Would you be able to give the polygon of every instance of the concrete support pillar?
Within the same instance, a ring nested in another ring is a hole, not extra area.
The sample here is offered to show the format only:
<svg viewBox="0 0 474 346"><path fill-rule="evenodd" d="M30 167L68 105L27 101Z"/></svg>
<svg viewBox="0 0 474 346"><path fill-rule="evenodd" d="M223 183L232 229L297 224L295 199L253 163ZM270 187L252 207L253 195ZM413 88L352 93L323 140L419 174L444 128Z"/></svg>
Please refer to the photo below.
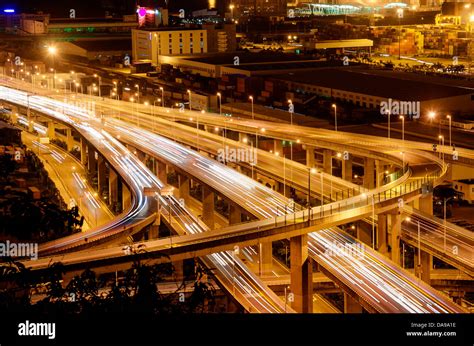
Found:
<svg viewBox="0 0 474 346"><path fill-rule="evenodd" d="M272 243L273 242L269 241L268 242L260 243L259 246L260 253L259 256L260 265L259 267L260 275L265 275L263 276L271 275L272 273L273 256L272 251Z"/></svg>
<svg viewBox="0 0 474 346"><path fill-rule="evenodd" d="M128 187L124 184L122 184L122 210L124 210L128 209L131 205L131 193Z"/></svg>
<svg viewBox="0 0 474 346"><path fill-rule="evenodd" d="M174 274L176 278L176 280L183 280L184 276L184 261L182 260L178 261L173 262L174 272Z"/></svg>
<svg viewBox="0 0 474 346"><path fill-rule="evenodd" d="M239 223L241 222L241 217L242 217L240 209L237 205L232 202L230 202L229 205L229 225Z"/></svg>
<svg viewBox="0 0 474 346"><path fill-rule="evenodd" d="M385 173L385 166L383 162L379 160L375 160L376 182L376 187L378 187L382 186L384 178Z"/></svg>
<svg viewBox="0 0 474 346"><path fill-rule="evenodd" d="M292 304L292 308L299 313L311 313L313 305L312 298L312 268L310 258L308 257L307 234L290 238L290 260L291 266L290 270L291 282L290 287L294 297Z"/></svg>
<svg viewBox="0 0 474 346"><path fill-rule="evenodd" d="M283 150L282 141L279 139L275 139L274 142L274 153L278 152L282 157L283 154Z"/></svg>
<svg viewBox="0 0 474 346"><path fill-rule="evenodd" d="M343 159L342 162L342 179L349 181L352 181L352 158L350 155L347 160Z"/></svg>
<svg viewBox="0 0 474 346"><path fill-rule="evenodd" d="M306 146L306 165L309 167L314 167L315 163L315 148L311 146L307 145Z"/></svg>
<svg viewBox="0 0 474 346"><path fill-rule="evenodd" d="M323 152L323 171L328 174L332 174L332 150L328 149L324 149Z"/></svg>
<svg viewBox="0 0 474 346"><path fill-rule="evenodd" d="M286 197L290 198L291 196L289 182L287 179L286 184L283 182L275 182L277 187L278 192Z"/></svg>
<svg viewBox="0 0 474 346"><path fill-rule="evenodd" d="M372 226L364 222L357 222L356 230L357 232L357 239L359 240L370 247L372 246Z"/></svg>
<svg viewBox="0 0 474 346"><path fill-rule="evenodd" d="M116 205L114 204L118 202L118 177L116 172L111 167L109 170L109 197L110 205Z"/></svg>
<svg viewBox="0 0 474 346"><path fill-rule="evenodd" d="M374 179L375 171L375 160L371 158L365 158L364 161L364 176L363 183L364 187L369 189L373 189L375 185L375 177Z"/></svg>
<svg viewBox="0 0 474 346"><path fill-rule="evenodd" d="M95 175L96 173L97 168L95 154L95 150L92 146L88 146L88 158L87 167L90 174Z"/></svg>
<svg viewBox="0 0 474 346"><path fill-rule="evenodd" d="M188 203L190 186L190 181L188 177L186 175L178 174L179 194L179 198L184 199L186 203L187 201Z"/></svg>
<svg viewBox="0 0 474 346"><path fill-rule="evenodd" d="M431 270L433 267L433 256L427 252L426 252L422 250L420 251L421 257L421 280L428 284L429 285L431 284L430 279Z"/></svg>
<svg viewBox="0 0 474 346"><path fill-rule="evenodd" d="M167 184L167 177L166 164L162 162L155 159L155 166L156 174L158 178L162 183Z"/></svg>
<svg viewBox="0 0 474 346"><path fill-rule="evenodd" d="M81 137L80 142L81 163L84 167L87 163L87 145L86 140Z"/></svg>
<svg viewBox="0 0 474 346"><path fill-rule="evenodd" d="M47 135L50 139L50 140L55 138L55 125L53 121L48 121L47 134Z"/></svg>
<svg viewBox="0 0 474 346"><path fill-rule="evenodd" d="M215 213L215 195L213 191L208 187L203 185L202 190L202 205L203 211L202 216L202 220L210 229L214 229L215 225L215 221L214 217Z"/></svg>
<svg viewBox="0 0 474 346"><path fill-rule="evenodd" d="M353 298L349 295L345 293L344 294L344 313L362 313L363 310L361 305Z"/></svg>
<svg viewBox="0 0 474 346"><path fill-rule="evenodd" d="M434 194L430 193L419 198L419 209L420 211L430 215L433 215L433 195Z"/></svg>
<svg viewBox="0 0 474 346"><path fill-rule="evenodd" d="M153 224L149 226L148 233L148 240L157 239L159 238L159 224L157 225ZM157 216L157 220L161 220L158 218Z"/></svg>
<svg viewBox="0 0 474 346"><path fill-rule="evenodd" d="M97 166L98 176L98 188L99 196L101 199L101 193L107 188L106 183L106 164L104 158L100 155L99 154Z"/></svg>
<svg viewBox="0 0 474 346"><path fill-rule="evenodd" d="M29 108L27 108L27 112L28 126L28 130L29 132L33 132L34 130L34 120L32 116L31 115L31 109Z"/></svg>
<svg viewBox="0 0 474 346"><path fill-rule="evenodd" d="M397 264L400 264L400 241L401 227L401 223L402 215L397 212L398 213L392 214L390 214L391 232L391 260Z"/></svg>
<svg viewBox="0 0 474 346"><path fill-rule="evenodd" d="M380 214L378 215L377 226L377 248L379 252L385 256L389 257L388 247L387 236L387 215L385 214Z"/></svg>
<svg viewBox="0 0 474 346"><path fill-rule="evenodd" d="M73 149L74 145L74 138L72 134L72 130L71 128L67 128L66 131L66 138L67 150L70 151Z"/></svg>

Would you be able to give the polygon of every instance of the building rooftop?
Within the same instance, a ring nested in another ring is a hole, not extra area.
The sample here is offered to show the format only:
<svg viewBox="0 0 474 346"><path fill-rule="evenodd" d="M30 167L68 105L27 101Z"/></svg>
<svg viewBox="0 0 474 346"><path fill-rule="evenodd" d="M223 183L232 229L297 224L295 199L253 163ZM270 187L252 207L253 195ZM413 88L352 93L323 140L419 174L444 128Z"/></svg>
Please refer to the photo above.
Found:
<svg viewBox="0 0 474 346"><path fill-rule="evenodd" d="M199 57L193 57L185 59L188 60L210 64L219 65L230 65L234 64L234 59L236 56L239 57L239 66L236 66L236 68L243 68L242 64L262 63L279 62L305 61L310 60L307 56L298 55L294 54L289 54L274 52L262 52L256 53L244 52L228 53L216 55L211 55Z"/></svg>
<svg viewBox="0 0 474 346"><path fill-rule="evenodd" d="M132 47L132 41L128 38L126 39L99 40L80 40L72 42L71 43L90 52L113 51L131 51Z"/></svg>
<svg viewBox="0 0 474 346"><path fill-rule="evenodd" d="M293 72L277 74L272 75L273 78L277 79L342 90L376 96L401 100L419 101L464 95L474 93L474 83L472 88L454 86L450 86L412 79L402 79L396 76L382 75L372 73L368 70L362 70L342 68L325 68L309 71Z"/></svg>

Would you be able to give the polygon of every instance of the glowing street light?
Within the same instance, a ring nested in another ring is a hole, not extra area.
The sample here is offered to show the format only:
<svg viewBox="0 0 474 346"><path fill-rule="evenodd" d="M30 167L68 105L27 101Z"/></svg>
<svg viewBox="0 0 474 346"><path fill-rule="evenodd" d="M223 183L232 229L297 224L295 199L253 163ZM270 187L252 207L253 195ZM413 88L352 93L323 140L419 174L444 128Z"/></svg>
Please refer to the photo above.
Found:
<svg viewBox="0 0 474 346"><path fill-rule="evenodd" d="M189 109L192 110L192 103L191 105L192 101L192 93L190 89L188 89L187 92L189 95Z"/></svg>
<svg viewBox="0 0 474 346"><path fill-rule="evenodd" d="M219 114L222 115L222 100L221 98L222 96L220 92L219 93L218 91L217 96L219 100Z"/></svg>
<svg viewBox="0 0 474 346"><path fill-rule="evenodd" d="M48 45L47 50L50 55L55 55L57 52L57 48L53 46L49 46Z"/></svg>
<svg viewBox="0 0 474 346"><path fill-rule="evenodd" d="M405 117L402 115L401 114L399 118L402 120L402 136L403 146L404 144L404 140L405 124Z"/></svg>
<svg viewBox="0 0 474 346"><path fill-rule="evenodd" d="M162 99L161 97L162 103L162 107L165 107L165 102L164 93L164 89L165 88L161 87L158 89L160 90L162 94Z"/></svg>
<svg viewBox="0 0 474 346"><path fill-rule="evenodd" d="M336 104L332 104L332 108L334 108L335 124L335 130L337 133L337 106Z"/></svg>
<svg viewBox="0 0 474 346"><path fill-rule="evenodd" d="M249 100L251 101L251 108L252 120L254 120L254 100L253 96L249 96Z"/></svg>
<svg viewBox="0 0 474 346"><path fill-rule="evenodd" d="M452 144L452 119L451 115L448 115L446 116L449 122L449 145L451 148Z"/></svg>

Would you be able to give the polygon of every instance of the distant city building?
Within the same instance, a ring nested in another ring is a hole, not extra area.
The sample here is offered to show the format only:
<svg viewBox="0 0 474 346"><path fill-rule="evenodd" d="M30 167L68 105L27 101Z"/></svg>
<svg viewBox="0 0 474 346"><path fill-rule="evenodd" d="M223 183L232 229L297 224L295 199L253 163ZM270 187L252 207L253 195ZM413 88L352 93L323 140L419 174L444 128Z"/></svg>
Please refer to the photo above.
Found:
<svg viewBox="0 0 474 346"><path fill-rule="evenodd" d="M234 13L239 15L246 14L269 15L282 15L286 14L288 1L284 0L271 0L273 1L265 0L233 0L232 4L234 7Z"/></svg>
<svg viewBox="0 0 474 346"><path fill-rule="evenodd" d="M153 65L159 65L159 55L171 56L180 55L190 55L203 54L213 52L226 52L235 51L236 47L235 24L225 24L219 26L208 24L204 24L196 28L176 28L172 27L157 29L136 29L132 30L132 55L134 61L151 61Z"/></svg>
<svg viewBox="0 0 474 346"><path fill-rule="evenodd" d="M459 193L461 199L466 201L470 204L474 204L474 179L471 179L467 180L461 180L453 182L453 186L455 190L455 191Z"/></svg>

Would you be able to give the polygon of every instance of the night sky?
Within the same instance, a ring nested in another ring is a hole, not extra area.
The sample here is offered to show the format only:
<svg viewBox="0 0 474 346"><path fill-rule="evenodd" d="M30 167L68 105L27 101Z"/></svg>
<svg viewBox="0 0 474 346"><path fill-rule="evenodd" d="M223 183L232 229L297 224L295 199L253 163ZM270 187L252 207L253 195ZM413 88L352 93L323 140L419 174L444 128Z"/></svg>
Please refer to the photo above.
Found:
<svg viewBox="0 0 474 346"><path fill-rule="evenodd" d="M34 13L40 11L45 13L49 13L54 17L69 17L69 9L75 9L77 17L100 17L104 16L106 11L112 14L120 15L133 13L133 9L137 2L141 5L153 7L164 6L166 0L0 0L0 8L5 8L9 7L17 9L17 13L22 12ZM181 8L188 10L193 10L207 8L207 0L168 0L171 11Z"/></svg>

